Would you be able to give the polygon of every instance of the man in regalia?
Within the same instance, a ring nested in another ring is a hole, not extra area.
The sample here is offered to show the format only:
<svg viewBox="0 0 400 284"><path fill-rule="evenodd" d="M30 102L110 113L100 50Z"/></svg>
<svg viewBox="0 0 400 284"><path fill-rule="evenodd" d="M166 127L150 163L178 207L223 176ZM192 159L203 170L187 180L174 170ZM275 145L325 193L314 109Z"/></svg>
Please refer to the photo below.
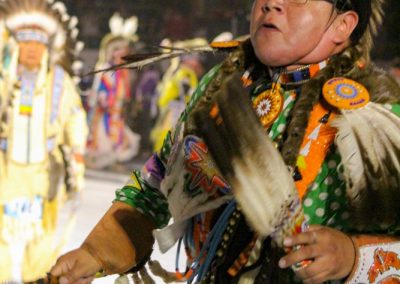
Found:
<svg viewBox="0 0 400 284"><path fill-rule="evenodd" d="M0 283L31 281L45 274L60 252L67 236L63 236L60 241L55 238L59 208L66 195L71 198L76 197L83 188L83 158L87 133L85 116L75 84L72 79L73 52L78 53L81 48L77 42L77 19L67 15L64 5L60 2L52 4L45 0L10 0L1 2L2 14L9 37L5 44L0 85L0 97L2 112L0 120Z"/></svg>

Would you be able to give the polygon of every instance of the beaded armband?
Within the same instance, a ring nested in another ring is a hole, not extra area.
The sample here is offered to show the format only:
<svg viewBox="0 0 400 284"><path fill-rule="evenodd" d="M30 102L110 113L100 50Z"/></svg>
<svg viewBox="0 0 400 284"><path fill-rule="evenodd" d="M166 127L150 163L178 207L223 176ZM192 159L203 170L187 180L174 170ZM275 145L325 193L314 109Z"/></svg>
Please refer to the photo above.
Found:
<svg viewBox="0 0 400 284"><path fill-rule="evenodd" d="M373 237L368 236L364 237L352 237L357 251L356 260L352 273L346 282L347 284L366 283L398 283L400 280L400 242L388 237Z"/></svg>
<svg viewBox="0 0 400 284"><path fill-rule="evenodd" d="M163 195L158 190L153 188L147 184L143 178L141 178L139 171L134 171L131 176L129 180L123 188L116 191L116 197L115 201L119 201L127 204L131 206L136 208L138 211L152 219L158 228L161 228L167 224L170 218L167 201Z"/></svg>

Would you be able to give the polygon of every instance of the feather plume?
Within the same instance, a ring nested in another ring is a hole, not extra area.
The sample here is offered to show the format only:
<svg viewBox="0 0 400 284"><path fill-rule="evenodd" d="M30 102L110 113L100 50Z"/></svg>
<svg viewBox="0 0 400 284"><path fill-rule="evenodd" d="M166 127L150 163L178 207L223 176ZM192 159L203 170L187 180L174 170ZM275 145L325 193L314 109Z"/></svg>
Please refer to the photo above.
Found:
<svg viewBox="0 0 400 284"><path fill-rule="evenodd" d="M248 98L238 75L233 75L224 82L220 91L216 93L217 106L220 117L211 117L209 112L198 110L193 113L196 126L200 131L218 167L231 185L235 197L251 226L262 236L267 236L279 229L287 216L288 209L296 198L297 194L293 180L279 152L273 143L265 133L258 120L252 108L250 98ZM216 113L215 106L211 113Z"/></svg>
<svg viewBox="0 0 400 284"><path fill-rule="evenodd" d="M136 34L138 27L138 18L135 16L133 16L126 20L123 26L122 34L127 37L132 36L135 34Z"/></svg>
<svg viewBox="0 0 400 284"><path fill-rule="evenodd" d="M112 34L114 34L119 35L121 30L123 26L124 20L119 14L120 13L116 13L110 18L109 23L109 27Z"/></svg>
<svg viewBox="0 0 400 284"><path fill-rule="evenodd" d="M75 28L71 30L70 33L70 37L74 39L76 39L79 33L79 30L76 28Z"/></svg>
<svg viewBox="0 0 400 284"><path fill-rule="evenodd" d="M357 222L364 220L369 220L369 222L383 224L390 224L397 215L397 208L399 200L400 177L397 175L400 171L400 118L395 115L381 105L372 102L363 108L355 110L342 111L341 116L331 124L338 129L336 141L339 151L342 157L342 162L344 170L344 177L347 183L347 193L351 203L357 213L360 217L360 220L355 220L356 225L360 226ZM380 215L375 213L380 211Z"/></svg>
<svg viewBox="0 0 400 284"><path fill-rule="evenodd" d="M108 68L96 70L89 73L86 75L92 75L98 73L118 70L119 69L140 69L147 65L155 63L164 60L171 59L190 53L194 53L211 52L214 50L208 46L199 47L188 49L174 48L171 52L165 53L156 52L154 53L134 54L123 57L124 63L117 65L112 66Z"/></svg>
<svg viewBox="0 0 400 284"><path fill-rule="evenodd" d="M216 36L213 40L213 42L220 42L229 41L233 40L233 34L230 32L224 32Z"/></svg>
<svg viewBox="0 0 400 284"><path fill-rule="evenodd" d="M74 48L74 52L76 55L77 56L81 53L84 48L84 43L82 41L78 41L75 46Z"/></svg>
<svg viewBox="0 0 400 284"><path fill-rule="evenodd" d="M61 14L66 14L67 12L67 10L65 4L61 2L56 2L52 5L52 9L59 11L57 12Z"/></svg>
<svg viewBox="0 0 400 284"><path fill-rule="evenodd" d="M71 29L75 28L76 26L77 28L78 22L78 18L76 16L72 16L69 22L68 28Z"/></svg>
<svg viewBox="0 0 400 284"><path fill-rule="evenodd" d="M120 69L140 69L147 65L155 63L164 60L172 59L180 57L188 54L199 53L213 52L220 51L230 51L234 48L239 47L236 45L230 48L218 47L214 47L210 46L206 40L202 38L196 38L188 40L175 42L170 47L167 43L157 47L165 52L153 52L141 54L134 54L126 56L122 58L125 62L121 64L109 67L109 68L94 70L86 75L91 75L102 72L114 71Z"/></svg>

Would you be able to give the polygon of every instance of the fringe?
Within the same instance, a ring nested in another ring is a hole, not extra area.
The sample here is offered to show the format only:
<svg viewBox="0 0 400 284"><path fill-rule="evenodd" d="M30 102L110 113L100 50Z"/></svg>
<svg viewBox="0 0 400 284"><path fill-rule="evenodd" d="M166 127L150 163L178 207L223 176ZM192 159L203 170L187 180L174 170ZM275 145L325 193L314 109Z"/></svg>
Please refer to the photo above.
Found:
<svg viewBox="0 0 400 284"><path fill-rule="evenodd" d="M148 272L146 268L144 267L137 272L130 274L125 274L121 275L115 280L114 284L132 284L130 283L139 284L155 284L156 282ZM148 263L150 270L153 275L161 278L164 283L168 283L183 282L177 280L174 273L166 271L164 268L162 268L159 262L150 260Z"/></svg>

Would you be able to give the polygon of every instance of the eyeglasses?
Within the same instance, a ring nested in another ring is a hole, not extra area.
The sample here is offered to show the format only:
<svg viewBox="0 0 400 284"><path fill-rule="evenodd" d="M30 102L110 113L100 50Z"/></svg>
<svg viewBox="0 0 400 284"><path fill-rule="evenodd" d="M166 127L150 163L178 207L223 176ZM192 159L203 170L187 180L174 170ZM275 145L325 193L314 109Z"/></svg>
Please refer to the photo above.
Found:
<svg viewBox="0 0 400 284"><path fill-rule="evenodd" d="M306 2L313 1L324 1L334 4L336 4L334 3L338 1L333 0L287 0L285 1L289 3L289 4L300 5L304 5L308 3Z"/></svg>
<svg viewBox="0 0 400 284"><path fill-rule="evenodd" d="M342 11L350 10L351 8L351 6L350 1L346 0L285 0L288 4L295 5L304 5L308 3L310 1L325 1L330 3L334 5L337 10Z"/></svg>

